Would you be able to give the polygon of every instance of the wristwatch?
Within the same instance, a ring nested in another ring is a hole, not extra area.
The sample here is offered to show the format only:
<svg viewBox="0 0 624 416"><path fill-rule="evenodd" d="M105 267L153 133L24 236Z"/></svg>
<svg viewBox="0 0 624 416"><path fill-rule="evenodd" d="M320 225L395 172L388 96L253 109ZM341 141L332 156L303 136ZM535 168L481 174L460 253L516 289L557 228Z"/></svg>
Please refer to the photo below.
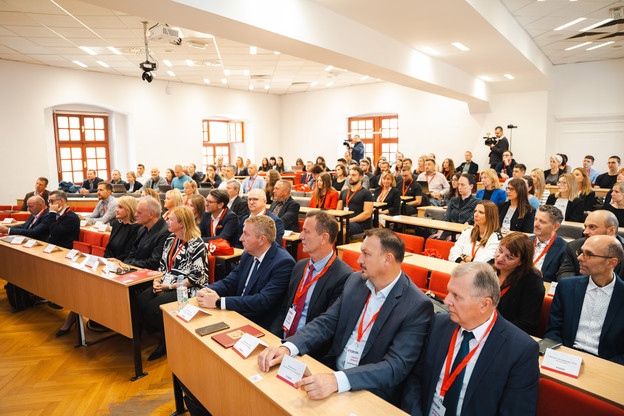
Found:
<svg viewBox="0 0 624 416"><path fill-rule="evenodd" d="M218 298L215 303L215 307L218 309L221 309L221 298Z"/></svg>

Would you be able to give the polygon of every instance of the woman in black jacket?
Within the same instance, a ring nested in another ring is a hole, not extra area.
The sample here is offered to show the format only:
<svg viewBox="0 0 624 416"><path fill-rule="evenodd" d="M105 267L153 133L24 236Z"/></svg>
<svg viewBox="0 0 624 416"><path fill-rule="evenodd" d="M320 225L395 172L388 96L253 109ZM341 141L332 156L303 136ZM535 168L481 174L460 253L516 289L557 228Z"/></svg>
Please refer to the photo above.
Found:
<svg viewBox="0 0 624 416"><path fill-rule="evenodd" d="M564 221L584 222L584 201L580 198L578 198L578 186L576 180L572 174L563 174L558 181L558 192L549 196L546 203L548 205L553 205L560 209L564 216Z"/></svg>
<svg viewBox="0 0 624 416"><path fill-rule="evenodd" d="M389 172L385 172L381 174L380 185L374 192L374 202L385 202L387 205L379 209L379 213L383 215L399 215L401 201L400 196L400 192L396 187L396 183L393 175Z"/></svg>
<svg viewBox="0 0 624 416"><path fill-rule="evenodd" d="M502 202L498 204L499 214L499 219L501 226L502 232L506 233L510 231L517 231L529 233L533 233L533 227L536 209L528 202L528 189L526 183L523 179L512 179L508 184L507 191L508 201ZM509 230L504 225L507 220L509 223Z"/></svg>

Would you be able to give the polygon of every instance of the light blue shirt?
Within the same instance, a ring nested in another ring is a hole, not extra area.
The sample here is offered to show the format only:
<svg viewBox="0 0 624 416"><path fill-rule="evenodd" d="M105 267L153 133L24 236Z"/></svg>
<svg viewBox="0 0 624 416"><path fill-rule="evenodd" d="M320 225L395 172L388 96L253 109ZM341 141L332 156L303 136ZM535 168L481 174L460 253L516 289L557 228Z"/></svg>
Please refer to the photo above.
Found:
<svg viewBox="0 0 624 416"><path fill-rule="evenodd" d="M600 174L597 170L592 167L591 169L590 167L590 171L588 174L590 181L592 185L594 184L597 178Z"/></svg>
<svg viewBox="0 0 624 416"><path fill-rule="evenodd" d="M264 190L266 185L265 179L257 174L253 177L249 177L245 178L242 184L242 192L247 195L251 189L259 189Z"/></svg>
<svg viewBox="0 0 624 416"><path fill-rule="evenodd" d="M174 188L179 189L182 193L184 192L184 188L183 186L185 182L192 179L190 176L184 174L181 177L177 177L177 176L173 178L171 184L172 188Z"/></svg>

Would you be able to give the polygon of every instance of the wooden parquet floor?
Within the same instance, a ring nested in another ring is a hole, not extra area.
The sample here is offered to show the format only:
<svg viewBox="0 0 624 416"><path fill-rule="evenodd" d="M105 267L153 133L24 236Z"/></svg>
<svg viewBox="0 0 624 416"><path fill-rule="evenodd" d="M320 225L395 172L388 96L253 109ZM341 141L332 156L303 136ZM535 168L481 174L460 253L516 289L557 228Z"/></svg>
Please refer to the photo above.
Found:
<svg viewBox="0 0 624 416"><path fill-rule="evenodd" d="M67 315L68 309L56 310L42 304L14 314L3 289L6 282L0 279L0 416L33 416L38 415L55 416L106 415L148 415L167 416L175 410L171 374L165 357L153 362L147 362L146 358L156 345L156 339L143 335L143 367L148 375L134 382L129 381L134 374L131 340L119 335L87 347L73 348L77 343L77 331L74 327L70 334L56 339L55 334ZM87 340L91 341L108 336L87 331Z"/></svg>

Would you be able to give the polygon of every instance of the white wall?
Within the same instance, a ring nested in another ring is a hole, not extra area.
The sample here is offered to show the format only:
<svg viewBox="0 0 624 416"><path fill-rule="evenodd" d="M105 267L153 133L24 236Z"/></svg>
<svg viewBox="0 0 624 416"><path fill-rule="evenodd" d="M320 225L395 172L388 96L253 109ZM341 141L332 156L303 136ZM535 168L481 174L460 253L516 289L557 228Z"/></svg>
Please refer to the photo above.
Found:
<svg viewBox="0 0 624 416"><path fill-rule="evenodd" d="M165 81L155 81L149 84L140 79L138 68L136 78L26 64L0 60L0 89L3 99L0 114L0 143L5 151L0 168L2 203L11 203L33 188L36 176L47 176L50 180L50 189L56 189L57 178L52 117L52 108L91 109L109 112L114 115L113 129L115 144L110 162L123 172L135 168L137 163L144 163L147 167L158 166L163 171L177 163L201 163L202 134L201 121L209 116L222 115L244 120L247 140L245 146L238 146L245 157L258 158L279 144L280 118L280 97L204 86L170 83L171 95L165 94Z"/></svg>

